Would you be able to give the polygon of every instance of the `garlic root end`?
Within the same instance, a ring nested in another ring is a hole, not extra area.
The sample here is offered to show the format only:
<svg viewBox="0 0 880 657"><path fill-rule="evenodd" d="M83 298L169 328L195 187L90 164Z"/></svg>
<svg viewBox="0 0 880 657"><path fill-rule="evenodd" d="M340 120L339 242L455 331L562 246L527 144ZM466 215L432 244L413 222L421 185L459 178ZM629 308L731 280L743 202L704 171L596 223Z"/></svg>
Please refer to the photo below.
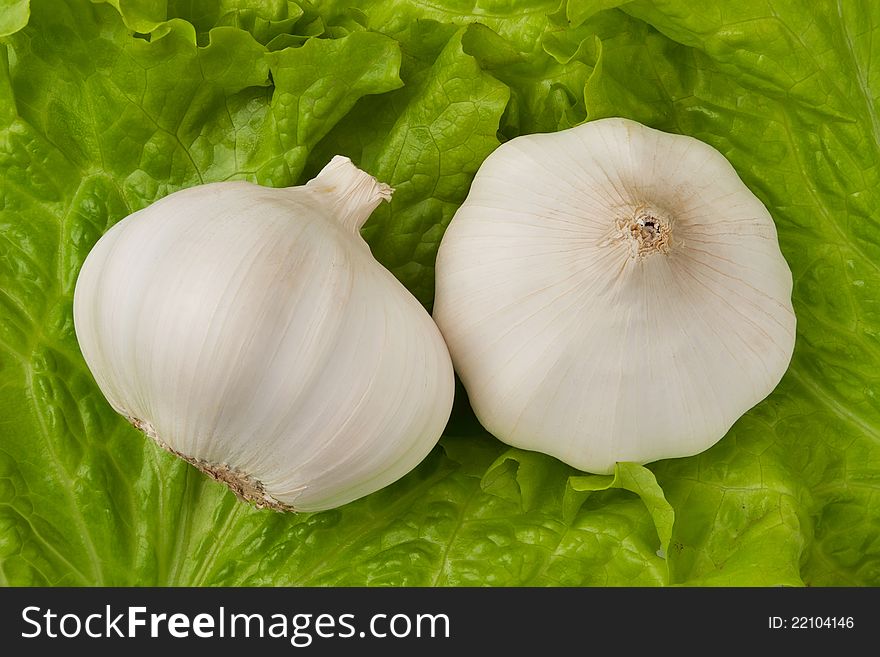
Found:
<svg viewBox="0 0 880 657"><path fill-rule="evenodd" d="M172 448L158 436L150 423L126 415L127 420L136 428L152 439L164 450L182 459L217 481L225 485L241 500L251 503L258 509L268 508L280 512L296 512L294 507L277 500L266 492L262 482L239 470L227 464L216 464L184 454Z"/></svg>

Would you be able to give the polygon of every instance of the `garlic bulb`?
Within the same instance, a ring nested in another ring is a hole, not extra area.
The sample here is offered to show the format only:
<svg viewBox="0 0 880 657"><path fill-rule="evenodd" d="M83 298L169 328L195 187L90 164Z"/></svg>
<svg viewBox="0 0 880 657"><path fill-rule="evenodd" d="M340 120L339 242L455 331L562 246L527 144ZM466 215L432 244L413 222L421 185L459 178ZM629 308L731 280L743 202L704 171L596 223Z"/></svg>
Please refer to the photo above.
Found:
<svg viewBox="0 0 880 657"><path fill-rule="evenodd" d="M773 219L720 153L696 139L661 132L628 120L616 118L596 121L558 133L523 136L501 145L481 166L467 198L450 223L437 254L435 316L478 418L490 432L511 445L547 453L582 470L608 474L617 461L646 462L699 453L718 441L744 412L768 395L787 368L795 341L795 319L791 302L792 276L779 248Z"/></svg>
<svg viewBox="0 0 880 657"><path fill-rule="evenodd" d="M341 505L394 482L421 461L437 442L451 411L454 386L452 366L445 344L429 314L392 274L375 261L358 231L372 211L392 190L338 155L309 184L277 190L241 181L207 184L176 192L127 217L108 231L88 255L75 286L74 327L86 362L111 406L163 446L257 504L281 510L315 511Z"/></svg>

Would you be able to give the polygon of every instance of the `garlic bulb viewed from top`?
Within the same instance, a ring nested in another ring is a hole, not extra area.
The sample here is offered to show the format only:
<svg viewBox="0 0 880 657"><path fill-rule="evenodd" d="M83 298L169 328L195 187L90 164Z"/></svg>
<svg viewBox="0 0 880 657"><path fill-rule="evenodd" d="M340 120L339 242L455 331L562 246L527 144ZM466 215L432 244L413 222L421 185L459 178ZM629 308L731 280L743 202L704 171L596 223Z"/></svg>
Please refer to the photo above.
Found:
<svg viewBox="0 0 880 657"><path fill-rule="evenodd" d="M648 462L699 453L717 442L743 413L771 393L789 365L795 341L795 318L791 302L792 275L781 253L772 217L719 152L695 138L664 133L629 120L612 117L556 133L522 136L502 145L483 163L464 202L443 237L437 258L435 316L478 418L490 432L511 445L547 453L586 472L609 473L618 461Z"/></svg>
<svg viewBox="0 0 880 657"><path fill-rule="evenodd" d="M208 184L176 192L118 222L98 241L86 260L77 281L74 302L75 329L83 355L100 388L114 409L166 448L227 485L241 497L278 510L316 511L344 504L394 482L421 461L437 442L451 411L454 386L452 366L445 344L429 314L392 274L375 261L358 231L375 207L393 191L338 155L309 184L278 190L240 181Z"/></svg>

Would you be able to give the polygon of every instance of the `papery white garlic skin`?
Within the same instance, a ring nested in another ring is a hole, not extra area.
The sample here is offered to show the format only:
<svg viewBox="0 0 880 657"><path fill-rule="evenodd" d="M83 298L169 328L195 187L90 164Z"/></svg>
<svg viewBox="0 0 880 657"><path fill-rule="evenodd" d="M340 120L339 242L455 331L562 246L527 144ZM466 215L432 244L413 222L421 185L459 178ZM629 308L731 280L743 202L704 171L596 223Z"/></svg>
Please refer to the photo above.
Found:
<svg viewBox="0 0 880 657"><path fill-rule="evenodd" d="M480 167L468 196L449 225L437 254L435 316L478 418L491 433L513 446L548 453L584 471L610 473L617 461L647 462L699 453L721 439L738 418L772 391L789 365L795 341L795 317L791 302L792 274L780 251L773 218L718 151L695 138L664 133L623 118L597 120L565 131L519 137L500 146Z"/></svg>
<svg viewBox="0 0 880 657"><path fill-rule="evenodd" d="M86 260L77 281L74 303L75 330L86 362L111 406L157 441L259 505L286 510L313 511L336 507L386 486L416 466L436 444L451 411L454 379L447 348L429 314L392 274L376 262L358 230L373 210L392 190L355 167L348 159L337 155L308 185L277 190L245 182L218 182L176 192L118 222L98 241Z"/></svg>

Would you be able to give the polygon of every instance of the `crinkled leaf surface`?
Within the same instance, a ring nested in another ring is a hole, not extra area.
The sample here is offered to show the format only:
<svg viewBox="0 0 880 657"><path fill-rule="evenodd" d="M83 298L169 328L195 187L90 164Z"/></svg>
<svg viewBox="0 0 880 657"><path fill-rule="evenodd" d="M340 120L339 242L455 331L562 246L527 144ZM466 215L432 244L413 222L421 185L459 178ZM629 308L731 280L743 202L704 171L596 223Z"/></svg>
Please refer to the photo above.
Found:
<svg viewBox="0 0 880 657"><path fill-rule="evenodd" d="M860 585L880 585L880 401L877 397L880 321L875 289L880 282L878 73L880 7L872 3L653 0L631 2L407 1L321 2L231 0L0 1L0 432L0 583L16 585ZM393 202L376 211L363 231L375 254L429 308L437 244L480 163L502 140L614 114L700 138L722 151L775 218L783 251L792 268L799 337L792 365L776 392L741 419L718 445L698 456L643 466L621 463L613 476L585 475L543 455L508 448L481 431L460 389L446 436L421 466L390 487L339 509L306 516L254 510L183 462L161 451L110 411L80 357L71 321L72 290L81 262L98 237L123 216L181 187L237 177L275 186L302 183L338 152L397 188Z"/></svg>

